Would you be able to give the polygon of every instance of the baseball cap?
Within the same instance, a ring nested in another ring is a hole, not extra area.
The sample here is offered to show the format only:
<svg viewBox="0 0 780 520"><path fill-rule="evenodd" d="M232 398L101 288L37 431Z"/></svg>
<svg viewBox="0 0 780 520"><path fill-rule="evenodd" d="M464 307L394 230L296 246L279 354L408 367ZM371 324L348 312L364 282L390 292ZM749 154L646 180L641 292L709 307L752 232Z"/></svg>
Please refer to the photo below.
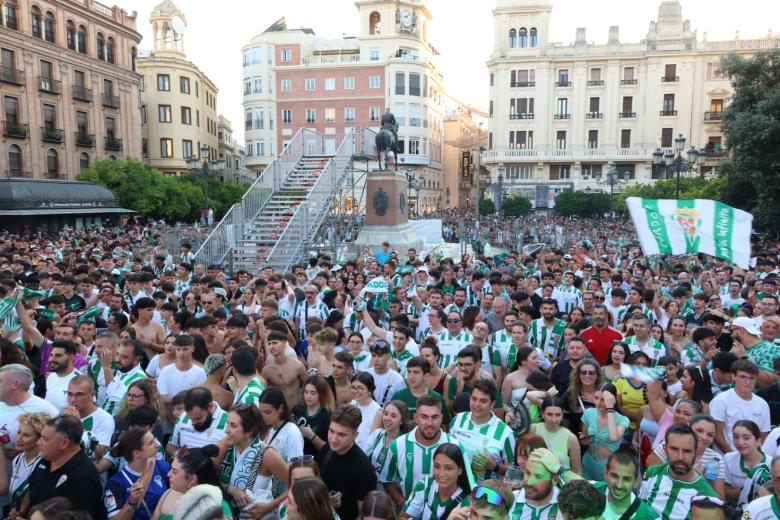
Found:
<svg viewBox="0 0 780 520"><path fill-rule="evenodd" d="M748 333L754 336L760 336L760 331L756 327L754 322L751 318L745 317L739 317L734 319L731 325L732 331L734 327L736 327L745 329Z"/></svg>

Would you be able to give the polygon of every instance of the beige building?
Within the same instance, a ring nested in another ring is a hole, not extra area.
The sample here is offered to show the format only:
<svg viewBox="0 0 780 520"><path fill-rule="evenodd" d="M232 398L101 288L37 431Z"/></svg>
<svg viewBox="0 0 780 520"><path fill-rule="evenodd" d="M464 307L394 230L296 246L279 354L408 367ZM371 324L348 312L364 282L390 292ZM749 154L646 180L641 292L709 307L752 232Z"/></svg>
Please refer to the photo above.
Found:
<svg viewBox="0 0 780 520"><path fill-rule="evenodd" d="M700 38L683 15L679 1L661 1L657 19L650 22L647 34L637 43L621 43L619 27L611 27L605 43L588 42L585 27L577 30L574 42L566 45L548 41L553 8L548 0L497 0L494 11L495 29L494 50L487 64L490 76L490 129L488 150L483 156L494 184L502 174L504 195L518 193L528 196L538 209L550 208L556 194L569 187L610 192L606 172L617 171L624 182L614 187L616 191L631 183L647 183L667 176L665 170L653 167L652 158L655 150L674 151L676 137L681 134L686 138L686 146L706 150L706 160L699 171L711 172L728 152L720 126L720 115L732 91L730 82L718 74L721 56L730 53L749 55L760 49L780 47L780 39L771 36L752 40L708 41L705 33Z"/></svg>
<svg viewBox="0 0 780 520"><path fill-rule="evenodd" d="M135 72L137 51L141 36L136 29L136 13L129 14L119 7L109 7L93 0L66 1L62 0L0 0L0 96L3 102L2 135L0 142L0 173L6 176L48 179L70 179L97 159L116 159L141 156L141 144L139 106L139 75Z"/></svg>
<svg viewBox="0 0 780 520"><path fill-rule="evenodd" d="M233 137L232 123L225 117L219 114L218 121L218 159L225 160L225 168L219 174L222 181L230 180L240 184L251 184L256 178L256 173L246 168L246 154L243 146L238 143Z"/></svg>
<svg viewBox="0 0 780 520"><path fill-rule="evenodd" d="M138 70L143 75L141 94L141 110L144 158L149 165L167 175L176 175L187 171L186 158L201 155L202 146L208 147L208 158L213 161L218 158L218 136L217 87L196 65L186 59L184 41L187 29L185 16L171 0L165 0L152 11L150 18L153 37L153 50L149 55L140 57L138 61Z"/></svg>
<svg viewBox="0 0 780 520"><path fill-rule="evenodd" d="M486 149L488 138L486 119L486 114L462 103L453 100L453 104L448 104L444 112L443 187L441 201L441 209L471 208L477 198L477 188L479 180L477 175L479 156L479 144L481 139L482 149ZM482 179L483 189L487 179Z"/></svg>

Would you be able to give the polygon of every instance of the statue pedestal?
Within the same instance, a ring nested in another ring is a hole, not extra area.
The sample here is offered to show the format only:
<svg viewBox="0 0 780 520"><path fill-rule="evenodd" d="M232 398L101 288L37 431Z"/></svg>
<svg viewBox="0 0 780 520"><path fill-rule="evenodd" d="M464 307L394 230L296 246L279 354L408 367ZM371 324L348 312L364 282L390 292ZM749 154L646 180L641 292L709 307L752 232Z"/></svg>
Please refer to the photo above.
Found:
<svg viewBox="0 0 780 520"><path fill-rule="evenodd" d="M366 214L364 224L355 242L358 247L368 246L372 251L378 250L383 242L387 241L390 245L390 249L398 252L399 258L403 258L409 248L415 248L419 253L423 245L423 241L416 233L408 221L407 180L404 175L394 171L386 171L376 170L368 173L366 184Z"/></svg>

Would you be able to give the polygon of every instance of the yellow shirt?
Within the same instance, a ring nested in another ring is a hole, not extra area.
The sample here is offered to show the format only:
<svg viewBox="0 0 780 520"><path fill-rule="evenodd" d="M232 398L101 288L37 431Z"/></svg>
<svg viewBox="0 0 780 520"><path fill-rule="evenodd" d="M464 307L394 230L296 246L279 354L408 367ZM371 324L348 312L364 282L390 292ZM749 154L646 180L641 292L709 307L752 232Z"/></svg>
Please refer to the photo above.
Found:
<svg viewBox="0 0 780 520"><path fill-rule="evenodd" d="M613 383L615 386L619 396L621 396L622 405L621 409L623 412L627 411L633 413L639 413L641 406L648 403L647 398L646 387L643 383L640 387L634 387L628 379L619 376ZM630 428L637 430L637 424L633 420L630 424Z"/></svg>

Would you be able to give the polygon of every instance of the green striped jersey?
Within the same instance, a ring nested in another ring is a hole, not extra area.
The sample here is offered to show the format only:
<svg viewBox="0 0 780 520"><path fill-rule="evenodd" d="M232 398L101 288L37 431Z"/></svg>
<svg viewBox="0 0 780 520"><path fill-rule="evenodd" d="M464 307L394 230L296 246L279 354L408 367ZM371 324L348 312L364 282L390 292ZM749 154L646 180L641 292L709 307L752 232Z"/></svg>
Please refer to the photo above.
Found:
<svg viewBox="0 0 780 520"><path fill-rule="evenodd" d="M149 378L139 364L127 372L122 372L118 370L114 370L114 379L106 385L105 396L101 406L105 411L115 417L118 412L122 401L126 396L128 390L131 384L135 381Z"/></svg>
<svg viewBox="0 0 780 520"><path fill-rule="evenodd" d="M494 460L500 464L514 464L514 451L515 441L512 429L503 421L494 415L485 423L477 425L473 421L471 412L462 412L455 416L450 425L450 435L454 438L460 440L461 432L473 432L487 438L482 444L490 453ZM503 479L497 472L486 473L482 475L475 475L479 481L486 478ZM463 442L464 447L469 445ZM496 447L500 450L496 453Z"/></svg>
<svg viewBox="0 0 780 520"><path fill-rule="evenodd" d="M312 317L316 317L321 319L326 320L330 312L329 308L324 304L318 300L315 304L309 304L305 299L297 304L294 311L294 319L298 320L299 334L299 338L306 338L305 324L308 319Z"/></svg>
<svg viewBox="0 0 780 520"><path fill-rule="evenodd" d="M246 386L245 386L237 392L234 398L233 404L242 403L249 405L256 405L259 403L259 399L265 388L259 378L255 377L248 382Z"/></svg>
<svg viewBox="0 0 780 520"><path fill-rule="evenodd" d="M524 488L514 492L515 501L512 509L509 515L509 520L557 520L563 516L559 514L557 500L559 492L558 487L553 486L552 494L548 503L542 506L535 506L527 502Z"/></svg>
<svg viewBox="0 0 780 520"><path fill-rule="evenodd" d="M554 323L551 329L546 326L543 318L532 320L529 332L528 341L530 345L542 351L547 358L551 361L558 359L564 347L564 331L568 325L565 321L556 318Z"/></svg>
<svg viewBox="0 0 780 520"><path fill-rule="evenodd" d="M175 425L169 442L177 447L198 448L205 446L207 444L217 444L226 436L225 429L229 414L214 403L215 409L212 420L208 428L204 431L197 431L193 426L187 414L183 413Z"/></svg>
<svg viewBox="0 0 780 520"><path fill-rule="evenodd" d="M402 509L411 519L418 520L438 520L445 511L452 505L457 504L457 507L468 505L469 501L469 496L458 486L453 495L441 502L438 491L438 484L432 476L427 476L415 484L413 491L404 504Z"/></svg>
<svg viewBox="0 0 780 520"><path fill-rule="evenodd" d="M390 353L392 361L394 362L400 374L405 378L406 376L406 366L409 360L413 358L414 356L410 351L405 348L399 354L392 348Z"/></svg>
<svg viewBox="0 0 780 520"><path fill-rule="evenodd" d="M379 482L397 482L404 497L410 497L412 493L415 483L419 482L424 476L432 475L433 455L438 446L445 443L454 442L448 434L442 431L437 441L429 446L423 446L416 441L417 426L413 430L397 438L390 444L385 462L379 474Z"/></svg>
<svg viewBox="0 0 780 520"><path fill-rule="evenodd" d="M648 468L645 473L640 492L640 497L648 503L652 508L658 512L663 520L680 520L690 518L691 499L697 496L706 496L717 497L717 494L706 480L697 474L693 481L687 482L675 479L670 475L668 463Z"/></svg>
<svg viewBox="0 0 780 520"><path fill-rule="evenodd" d="M775 493L762 497L755 500L744 506L743 511L743 518L746 520L775 520L780 518L780 504Z"/></svg>
<svg viewBox="0 0 780 520"><path fill-rule="evenodd" d="M568 315L574 308L582 308L582 292L574 286L568 287L562 284L556 287L557 293L554 297L558 302L560 310Z"/></svg>
<svg viewBox="0 0 780 520"><path fill-rule="evenodd" d="M681 362L683 366L698 364L704 357L704 354L699 347L699 346L693 343L689 343L688 347L682 351L681 356Z"/></svg>
<svg viewBox="0 0 780 520"><path fill-rule="evenodd" d="M451 336L448 330L445 329L437 335L438 343L441 355L440 354L439 366L444 368L449 366L456 361L458 352L465 347L473 342L473 336L468 331L464 329L456 336Z"/></svg>
<svg viewBox="0 0 780 520"><path fill-rule="evenodd" d="M637 341L635 336L631 336L624 339L624 341L628 344L631 354L640 350L650 357L651 362L651 366L656 366L657 362L665 353L665 346L652 337L650 337L645 345L640 345Z"/></svg>
<svg viewBox="0 0 780 520"><path fill-rule="evenodd" d="M489 342L494 347L494 353L498 353L500 356L500 364L504 369L511 368L507 362L507 355L512 344L512 337L510 332L506 331L506 329L501 329L491 334ZM494 364L496 364L494 360L490 360Z"/></svg>

